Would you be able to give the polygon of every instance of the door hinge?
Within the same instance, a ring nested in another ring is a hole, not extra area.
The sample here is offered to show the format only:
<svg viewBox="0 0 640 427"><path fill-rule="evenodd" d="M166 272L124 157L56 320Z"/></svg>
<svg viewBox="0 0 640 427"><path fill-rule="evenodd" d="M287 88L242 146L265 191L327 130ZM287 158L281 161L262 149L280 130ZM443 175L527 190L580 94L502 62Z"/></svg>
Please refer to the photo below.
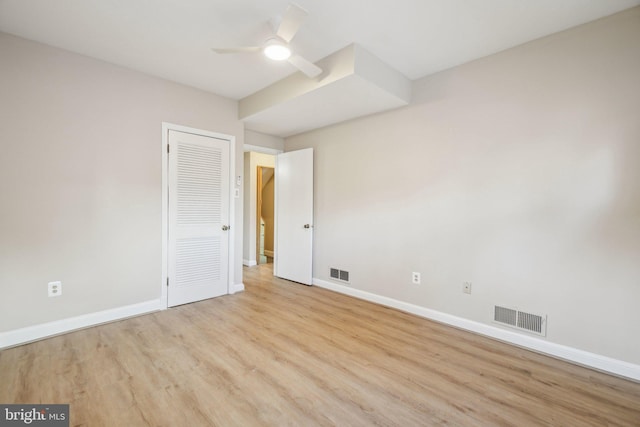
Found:
<svg viewBox="0 0 640 427"><path fill-rule="evenodd" d="M166 284L168 288L169 285L169 279L167 276L167 281Z"/></svg>
<svg viewBox="0 0 640 427"><path fill-rule="evenodd" d="M171 145L167 144L167 153L170 153L170 146Z"/></svg>

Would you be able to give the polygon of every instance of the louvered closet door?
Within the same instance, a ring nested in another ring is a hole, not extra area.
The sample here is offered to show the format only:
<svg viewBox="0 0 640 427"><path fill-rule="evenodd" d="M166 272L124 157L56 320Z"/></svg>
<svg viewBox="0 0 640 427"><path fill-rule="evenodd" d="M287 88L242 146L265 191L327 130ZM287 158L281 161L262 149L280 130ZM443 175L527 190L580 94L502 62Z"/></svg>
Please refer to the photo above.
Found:
<svg viewBox="0 0 640 427"><path fill-rule="evenodd" d="M168 306L174 306L218 296L228 293L228 262L229 232L223 229L229 224L229 141L175 131L169 131L169 232L168 241L169 249L168 272L169 279L168 298Z"/></svg>

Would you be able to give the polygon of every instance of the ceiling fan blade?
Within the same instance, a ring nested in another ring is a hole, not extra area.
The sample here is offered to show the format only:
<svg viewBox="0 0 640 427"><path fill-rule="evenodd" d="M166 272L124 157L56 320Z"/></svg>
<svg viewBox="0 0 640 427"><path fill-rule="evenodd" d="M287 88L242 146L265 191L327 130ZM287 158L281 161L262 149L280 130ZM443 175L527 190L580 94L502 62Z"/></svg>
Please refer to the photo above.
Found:
<svg viewBox="0 0 640 427"><path fill-rule="evenodd" d="M302 23L308 14L305 10L295 4L291 3L286 10L281 23L276 33L278 37L289 43L293 38L299 29Z"/></svg>
<svg viewBox="0 0 640 427"><path fill-rule="evenodd" d="M302 57L298 55L292 55L288 60L291 64L297 68L302 72L309 78L314 78L321 74L323 70L311 62Z"/></svg>
<svg viewBox="0 0 640 427"><path fill-rule="evenodd" d="M213 51L219 54L224 54L245 53L249 53L258 52L263 48L259 46L254 46L256 47L247 47L225 48L212 48Z"/></svg>

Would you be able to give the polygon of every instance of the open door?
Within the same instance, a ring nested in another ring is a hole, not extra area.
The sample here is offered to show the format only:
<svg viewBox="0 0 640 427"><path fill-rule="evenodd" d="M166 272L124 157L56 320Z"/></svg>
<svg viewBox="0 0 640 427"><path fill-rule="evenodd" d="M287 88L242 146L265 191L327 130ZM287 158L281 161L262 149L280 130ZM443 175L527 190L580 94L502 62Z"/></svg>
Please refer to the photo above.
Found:
<svg viewBox="0 0 640 427"><path fill-rule="evenodd" d="M313 148L279 154L276 159L276 189L275 193L276 219L274 276L308 285L312 285L313 207Z"/></svg>

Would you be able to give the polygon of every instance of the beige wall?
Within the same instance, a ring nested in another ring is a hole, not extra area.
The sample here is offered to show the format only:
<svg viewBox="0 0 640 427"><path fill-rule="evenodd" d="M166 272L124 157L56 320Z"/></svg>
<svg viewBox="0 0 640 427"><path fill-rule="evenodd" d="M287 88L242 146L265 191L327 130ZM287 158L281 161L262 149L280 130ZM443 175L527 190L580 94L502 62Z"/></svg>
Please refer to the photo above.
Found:
<svg viewBox="0 0 640 427"><path fill-rule="evenodd" d="M0 145L0 193L2 206L0 210L0 332L161 298L161 161L162 121L236 136L237 143L236 172L242 173L243 125L237 119L237 102L65 51L0 33ZM242 283L241 257L242 233L239 227L236 233L235 282ZM47 282L61 279L63 286L63 297L47 298ZM235 224L242 223L242 198L235 205Z"/></svg>
<svg viewBox="0 0 640 427"><path fill-rule="evenodd" d="M280 137L253 131L246 129L245 132L245 144L251 146L255 146L272 150L276 150L282 152L284 149L284 139Z"/></svg>
<svg viewBox="0 0 640 427"><path fill-rule="evenodd" d="M295 136L285 140L286 151L315 147L315 191L314 278L328 281L330 265L351 271L351 287L491 325L492 304L501 304L548 315L548 341L638 364L640 357L640 174L640 7L626 12L518 47L415 82L413 106ZM422 272L422 285L411 284L412 271ZM462 281L472 281L472 295L461 293Z"/></svg>

